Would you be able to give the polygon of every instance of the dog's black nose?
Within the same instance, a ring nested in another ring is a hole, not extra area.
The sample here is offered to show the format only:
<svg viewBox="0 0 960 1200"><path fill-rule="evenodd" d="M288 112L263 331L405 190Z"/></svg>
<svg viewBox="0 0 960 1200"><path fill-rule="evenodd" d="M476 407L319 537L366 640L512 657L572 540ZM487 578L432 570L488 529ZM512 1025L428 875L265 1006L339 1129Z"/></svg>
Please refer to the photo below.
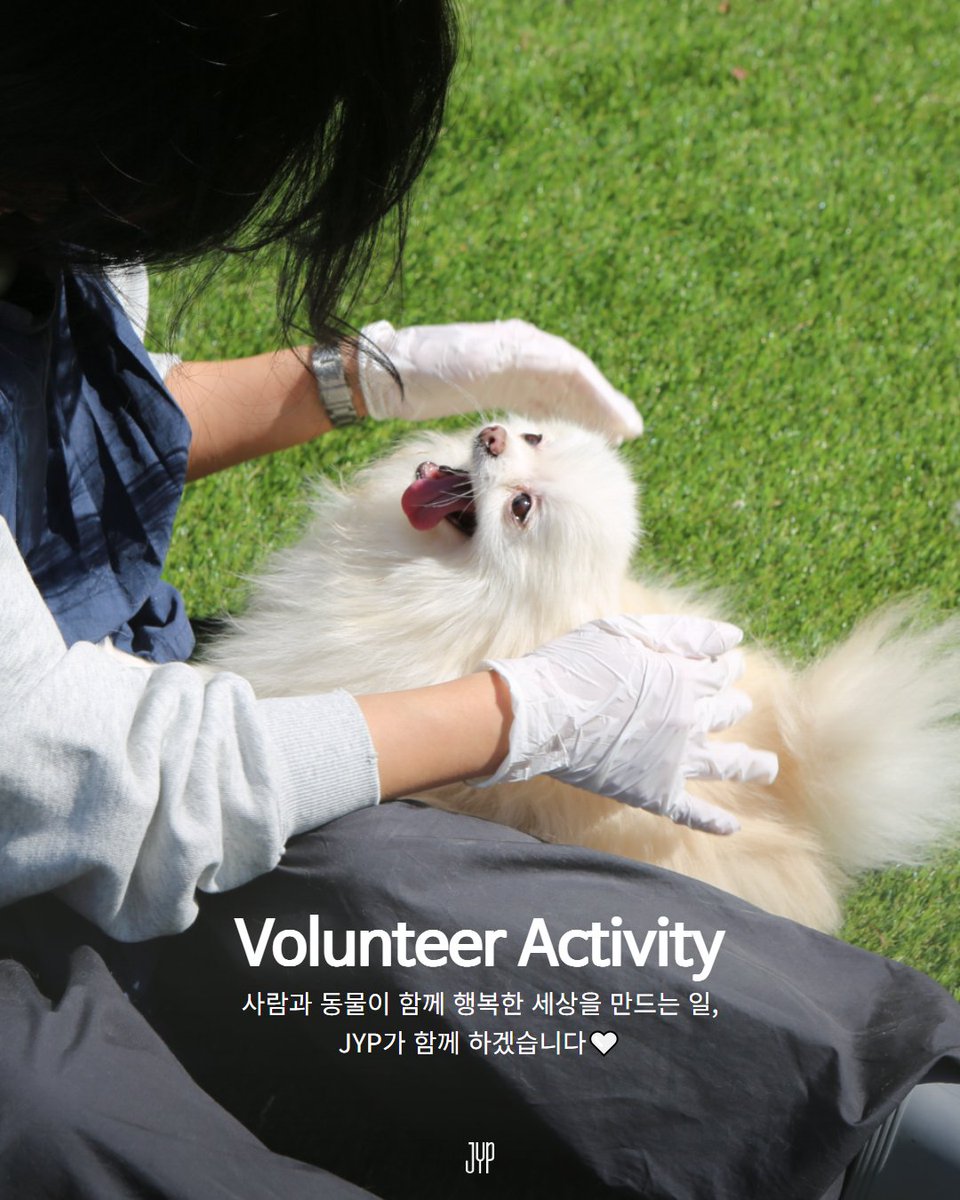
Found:
<svg viewBox="0 0 960 1200"><path fill-rule="evenodd" d="M479 443L486 449L487 453L494 457L498 456L504 452L507 436L506 431L502 426L494 424L486 427L477 435Z"/></svg>

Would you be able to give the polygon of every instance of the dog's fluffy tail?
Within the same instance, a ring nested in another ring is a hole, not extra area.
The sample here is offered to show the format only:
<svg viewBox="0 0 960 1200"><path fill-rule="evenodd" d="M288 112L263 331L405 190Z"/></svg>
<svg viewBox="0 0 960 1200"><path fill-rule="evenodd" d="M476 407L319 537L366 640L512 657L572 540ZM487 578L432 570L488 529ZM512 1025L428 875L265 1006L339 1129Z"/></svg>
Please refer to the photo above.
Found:
<svg viewBox="0 0 960 1200"><path fill-rule="evenodd" d="M929 857L934 849L954 840L960 828L960 618L931 629L922 629L912 608L902 607L883 613L861 626L848 640L800 675L798 700L787 732L820 833L838 864L849 873L893 863L916 864Z"/></svg>

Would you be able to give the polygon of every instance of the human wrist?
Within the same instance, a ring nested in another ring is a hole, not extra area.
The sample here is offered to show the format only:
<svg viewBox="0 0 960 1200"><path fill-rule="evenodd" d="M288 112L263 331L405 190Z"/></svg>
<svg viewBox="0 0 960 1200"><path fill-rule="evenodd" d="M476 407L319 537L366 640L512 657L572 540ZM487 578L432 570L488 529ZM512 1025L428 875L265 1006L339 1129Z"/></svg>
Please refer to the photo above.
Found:
<svg viewBox="0 0 960 1200"><path fill-rule="evenodd" d="M356 423L368 415L360 383L356 347L348 338L334 345L315 345L309 348L308 355L309 366L315 380L318 402L331 428L344 428Z"/></svg>
<svg viewBox="0 0 960 1200"><path fill-rule="evenodd" d="M358 346L356 341L352 339L344 339L340 344L340 352L345 380L349 388L353 405L359 419L364 419L369 415L361 383Z"/></svg>
<svg viewBox="0 0 960 1200"><path fill-rule="evenodd" d="M512 715L510 692L501 677L492 671L484 671L437 685L401 692L357 696L357 702L365 718L377 754L382 797L394 798L489 774L496 770L508 753Z"/></svg>

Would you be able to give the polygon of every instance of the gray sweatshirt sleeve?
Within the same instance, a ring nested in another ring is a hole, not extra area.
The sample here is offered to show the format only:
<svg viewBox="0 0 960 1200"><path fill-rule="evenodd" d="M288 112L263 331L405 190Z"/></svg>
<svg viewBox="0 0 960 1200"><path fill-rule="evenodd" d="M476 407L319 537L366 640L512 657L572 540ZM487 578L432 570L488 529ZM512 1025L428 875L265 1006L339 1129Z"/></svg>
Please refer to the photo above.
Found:
<svg viewBox="0 0 960 1200"><path fill-rule="evenodd" d="M146 669L88 642L67 648L29 574L6 524L0 519L0 905L34 894L54 892L119 940L136 940L183 930L196 916L195 889L217 893L240 885L276 865L288 837L379 799L376 755L357 702L346 693L257 701L246 681L231 673L209 676L183 663Z"/></svg>

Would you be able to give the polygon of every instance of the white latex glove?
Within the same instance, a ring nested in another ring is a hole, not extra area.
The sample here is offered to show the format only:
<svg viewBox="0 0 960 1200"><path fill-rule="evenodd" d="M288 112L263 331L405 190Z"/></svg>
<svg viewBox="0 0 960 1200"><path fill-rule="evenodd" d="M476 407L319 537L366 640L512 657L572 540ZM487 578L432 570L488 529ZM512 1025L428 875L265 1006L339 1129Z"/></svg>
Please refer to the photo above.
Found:
<svg viewBox="0 0 960 1200"><path fill-rule="evenodd" d="M388 371L361 347L358 357L359 382L369 414L377 420L389 417L416 420L487 410L507 410L531 417L555 416L594 428L620 439L640 436L644 425L632 402L615 389L585 354L560 337L546 333L521 319L486 323L415 326L396 330L387 320L364 327L361 333L388 356L403 382L403 393Z"/></svg>
<svg viewBox="0 0 960 1200"><path fill-rule="evenodd" d="M779 769L776 755L740 744L708 740L709 732L729 727L751 710L750 697L729 687L743 672L742 656L729 652L740 642L743 633L733 625L690 616L624 617L594 621L518 659L485 662L507 681L514 715L508 756L495 775L476 784L479 788L549 774L567 783L665 816L678 823L720 834L734 833L740 826L731 814L684 791L687 779L734 779L772 783Z"/></svg>

